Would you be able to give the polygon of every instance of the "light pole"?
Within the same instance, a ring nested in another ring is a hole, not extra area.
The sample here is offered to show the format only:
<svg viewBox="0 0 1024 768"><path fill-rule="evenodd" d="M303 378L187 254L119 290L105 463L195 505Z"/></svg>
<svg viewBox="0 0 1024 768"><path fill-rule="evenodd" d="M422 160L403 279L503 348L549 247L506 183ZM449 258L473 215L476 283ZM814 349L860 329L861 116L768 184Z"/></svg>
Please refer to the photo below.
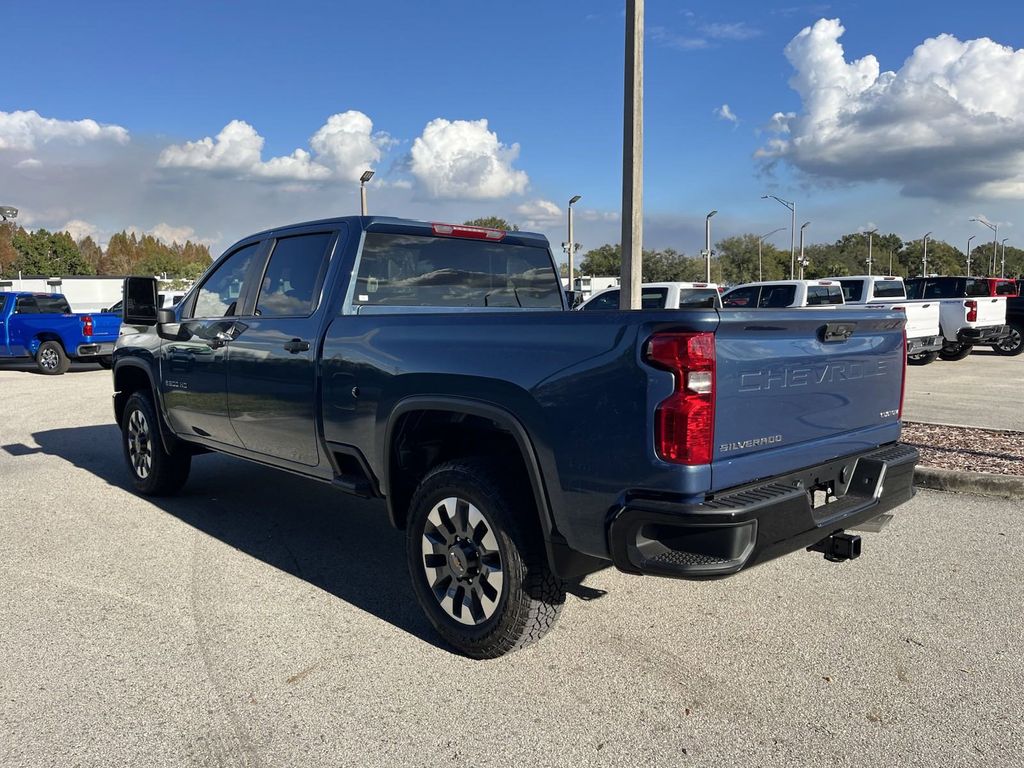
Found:
<svg viewBox="0 0 1024 768"><path fill-rule="evenodd" d="M1003 238L1001 242L1001 255L1000 278L1005 277L1005 243L1008 238Z"/></svg>
<svg viewBox="0 0 1024 768"><path fill-rule="evenodd" d="M930 231L924 235L923 240L923 259L922 264L923 266L922 277L927 277L927 249L928 239L933 232Z"/></svg>
<svg viewBox="0 0 1024 768"><path fill-rule="evenodd" d="M812 223L808 221L801 225L799 232L800 232L800 279L804 280L804 269L805 265L804 250L804 230Z"/></svg>
<svg viewBox="0 0 1024 768"><path fill-rule="evenodd" d="M967 245L966 258L967 272L967 276L970 277L971 275L971 250L970 252L971 243L976 236L975 235L971 235L968 240Z"/></svg>
<svg viewBox="0 0 1024 768"><path fill-rule="evenodd" d="M575 195L568 201L567 225L568 223L568 242L563 243L563 249L566 251L568 260L568 278L569 286L568 290L574 291L574 275L573 264L574 254L578 247L574 239L574 204L581 199L582 195Z"/></svg>
<svg viewBox="0 0 1024 768"><path fill-rule="evenodd" d="M768 237L776 233L784 230L783 226L772 231L759 236L758 241L758 281L762 281L762 245L764 240Z"/></svg>
<svg viewBox="0 0 1024 768"><path fill-rule="evenodd" d="M620 309L641 309L643 220L642 216L643 168L643 65L644 43L644 0L626 0L624 78L622 203L621 218L621 240L622 262L620 276Z"/></svg>
<svg viewBox="0 0 1024 768"><path fill-rule="evenodd" d="M871 230L866 233L868 237L868 254L867 259L868 275L871 276L872 274L872 240L873 234L877 233L877 227L876 229Z"/></svg>
<svg viewBox="0 0 1024 768"><path fill-rule="evenodd" d="M993 231L993 254L990 267L990 274L995 272L995 268L997 244L998 226L989 222L984 217L975 217L970 219L969 221L981 223Z"/></svg>
<svg viewBox="0 0 1024 768"><path fill-rule="evenodd" d="M705 251L704 253L706 261L706 282L711 282L711 226L710 222L711 218L717 214L717 210L713 210L706 215L705 230Z"/></svg>
<svg viewBox="0 0 1024 768"><path fill-rule="evenodd" d="M766 199L771 198L788 208L791 212L791 264L790 279L794 279L795 265L796 229L795 223L796 219L796 205L795 201L786 201L774 195L762 195L760 199Z"/></svg>
<svg viewBox="0 0 1024 768"><path fill-rule="evenodd" d="M374 176L374 171L370 170L366 170L360 177L360 188L361 210L361 215L365 216L368 215L367 206L366 183Z"/></svg>
<svg viewBox="0 0 1024 768"><path fill-rule="evenodd" d="M893 274L892 266L893 256L893 249L889 249L889 267L888 274L891 275Z"/></svg>

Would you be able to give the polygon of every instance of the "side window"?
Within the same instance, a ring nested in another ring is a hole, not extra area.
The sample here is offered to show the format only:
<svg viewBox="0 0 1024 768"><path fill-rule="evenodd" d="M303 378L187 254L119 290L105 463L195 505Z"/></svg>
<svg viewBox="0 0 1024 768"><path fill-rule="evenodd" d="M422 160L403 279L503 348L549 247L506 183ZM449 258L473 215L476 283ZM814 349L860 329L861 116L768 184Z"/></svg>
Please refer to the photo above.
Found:
<svg viewBox="0 0 1024 768"><path fill-rule="evenodd" d="M981 297L989 295L989 291L987 281L981 280L967 279L965 282L964 295L970 297Z"/></svg>
<svg viewBox="0 0 1024 768"><path fill-rule="evenodd" d="M47 314L72 314L71 307L64 296L36 296L37 312Z"/></svg>
<svg viewBox="0 0 1024 768"><path fill-rule="evenodd" d="M722 297L723 305L726 308L751 308L756 306L759 288L755 286L750 287L739 288L729 292Z"/></svg>
<svg viewBox="0 0 1024 768"><path fill-rule="evenodd" d="M619 290L613 290L603 293L587 303L582 309L583 311L600 310L617 310L619 307Z"/></svg>
<svg viewBox="0 0 1024 768"><path fill-rule="evenodd" d="M840 280L843 294L847 302L859 302L863 294L863 282L858 280ZM876 297L878 295L876 289Z"/></svg>
<svg viewBox="0 0 1024 768"><path fill-rule="evenodd" d="M3 312L6 305L6 296L2 294L0 294L0 313L2 313Z"/></svg>
<svg viewBox="0 0 1024 768"><path fill-rule="evenodd" d="M256 315L264 317L307 317L314 312L326 264L327 249L333 236L332 232L285 237L277 240L264 275L256 307Z"/></svg>
<svg viewBox="0 0 1024 768"><path fill-rule="evenodd" d="M656 309L664 309L666 304L668 288L649 288L641 290L641 309L651 310Z"/></svg>
<svg viewBox="0 0 1024 768"><path fill-rule="evenodd" d="M925 284L923 295L923 299L938 299L943 298L943 288L941 284L933 281L928 281Z"/></svg>
<svg viewBox="0 0 1024 768"><path fill-rule="evenodd" d="M38 313L38 309L35 297L31 296L23 296L18 298L15 310L16 314L34 314Z"/></svg>
<svg viewBox="0 0 1024 768"><path fill-rule="evenodd" d="M226 258L207 279L199 289L191 317L198 318L210 318L236 315L237 303L243 292L245 277L252 260L258 249L260 243L254 243L238 250Z"/></svg>
<svg viewBox="0 0 1024 768"><path fill-rule="evenodd" d="M758 306L762 308L783 308L790 307L793 303L795 298L796 286L792 285L774 285L763 287Z"/></svg>

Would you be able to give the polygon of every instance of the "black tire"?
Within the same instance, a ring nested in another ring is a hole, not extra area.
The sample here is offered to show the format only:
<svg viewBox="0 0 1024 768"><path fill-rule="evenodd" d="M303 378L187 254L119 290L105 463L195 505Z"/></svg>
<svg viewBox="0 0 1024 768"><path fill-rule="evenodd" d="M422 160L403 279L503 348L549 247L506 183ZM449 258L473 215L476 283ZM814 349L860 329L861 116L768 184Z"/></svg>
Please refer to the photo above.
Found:
<svg viewBox="0 0 1024 768"><path fill-rule="evenodd" d="M97 364L102 368L108 370L112 369L112 358L108 356L102 357L96 359Z"/></svg>
<svg viewBox="0 0 1024 768"><path fill-rule="evenodd" d="M122 443L125 460L133 479L134 488L140 493L147 496L161 496L174 494L182 487L188 478L191 462L191 453L183 451L167 452L160 436L158 416L148 394L136 391L127 401L122 419Z"/></svg>
<svg viewBox="0 0 1024 768"><path fill-rule="evenodd" d="M969 344L959 343L954 343L946 342L942 349L938 353L941 359L947 361L958 361L964 359L971 353L973 346Z"/></svg>
<svg viewBox="0 0 1024 768"><path fill-rule="evenodd" d="M938 351L930 351L912 355L908 355L908 364L911 365L921 366L930 364L938 357Z"/></svg>
<svg viewBox="0 0 1024 768"><path fill-rule="evenodd" d="M407 559L415 596L435 629L450 645L467 656L478 659L495 658L536 641L553 627L565 599L564 584L550 571L542 542L538 516L531 493L515 490L507 469L503 471L496 463L476 458L447 462L432 469L419 484L410 504L407 526Z"/></svg>
<svg viewBox="0 0 1024 768"><path fill-rule="evenodd" d="M60 342L51 340L42 342L36 353L35 359L38 371L46 375L62 375L70 368L70 360L67 356Z"/></svg>
<svg viewBox="0 0 1024 768"><path fill-rule="evenodd" d="M992 345L992 348L997 354L1005 356L1016 356L1024 353L1024 325L1014 323L1009 324L1009 334L998 343Z"/></svg>

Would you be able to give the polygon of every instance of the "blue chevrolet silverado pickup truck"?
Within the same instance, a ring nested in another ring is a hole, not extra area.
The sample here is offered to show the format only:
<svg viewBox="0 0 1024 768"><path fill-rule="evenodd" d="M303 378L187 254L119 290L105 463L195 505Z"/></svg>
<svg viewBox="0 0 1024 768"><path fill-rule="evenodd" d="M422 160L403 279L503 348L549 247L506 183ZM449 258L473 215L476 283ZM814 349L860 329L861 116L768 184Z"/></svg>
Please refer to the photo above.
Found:
<svg viewBox="0 0 1024 768"><path fill-rule="evenodd" d="M570 312L547 240L540 235L377 217L347 217L284 227L249 236L227 250L175 309L156 309L156 283L144 277L125 280L125 323L153 329L121 338L114 353L114 409L133 483L141 494L173 494L186 481L193 456L212 449L335 485L342 492L380 500L393 526L406 530L407 564L417 599L434 627L454 647L473 658L495 657L536 639L551 627L564 600L566 585L609 564L629 573L696 579L722 576L792 551L810 549L838 561L860 555L860 538L846 531L876 519L912 497L916 450L898 443L906 362L902 313L861 309L685 310Z"/></svg>
<svg viewBox="0 0 1024 768"><path fill-rule="evenodd" d="M119 315L107 313L74 314L64 295L23 292L0 292L0 359L18 358L34 360L39 371L44 374L57 375L65 373L73 360L97 362L106 367L110 366L114 343L118 338L121 322Z"/></svg>

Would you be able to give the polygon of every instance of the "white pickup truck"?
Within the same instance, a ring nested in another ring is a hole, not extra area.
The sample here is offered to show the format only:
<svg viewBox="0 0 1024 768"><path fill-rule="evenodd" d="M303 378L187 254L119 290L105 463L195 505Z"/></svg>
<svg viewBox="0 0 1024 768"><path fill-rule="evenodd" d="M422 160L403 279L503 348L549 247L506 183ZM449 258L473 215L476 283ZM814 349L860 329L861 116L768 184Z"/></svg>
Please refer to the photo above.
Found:
<svg viewBox="0 0 1024 768"><path fill-rule="evenodd" d="M721 297L724 308L776 308L821 307L833 305L841 305L845 304L841 284L836 280L787 280L783 281L767 281L743 284L728 291Z"/></svg>
<svg viewBox="0 0 1024 768"><path fill-rule="evenodd" d="M908 362L914 365L924 365L932 362L943 347L943 339L940 333L940 301L908 301L903 278L892 276L851 276L839 278L846 304L905 312L907 320L906 327Z"/></svg>
<svg viewBox="0 0 1024 768"><path fill-rule="evenodd" d="M940 304L940 334L943 339L943 347L937 354L944 360L959 360L968 356L975 345L996 345L1010 332L1006 322L1006 296L990 296L986 278L956 277L943 276L911 278L906 281L906 289L909 300L936 301Z"/></svg>
<svg viewBox="0 0 1024 768"><path fill-rule="evenodd" d="M658 283L644 283L641 287L641 309L714 308L721 308L722 304L717 284L701 282L662 282ZM595 294L578 306L577 310L587 311L600 310L619 310L619 287L612 287Z"/></svg>

